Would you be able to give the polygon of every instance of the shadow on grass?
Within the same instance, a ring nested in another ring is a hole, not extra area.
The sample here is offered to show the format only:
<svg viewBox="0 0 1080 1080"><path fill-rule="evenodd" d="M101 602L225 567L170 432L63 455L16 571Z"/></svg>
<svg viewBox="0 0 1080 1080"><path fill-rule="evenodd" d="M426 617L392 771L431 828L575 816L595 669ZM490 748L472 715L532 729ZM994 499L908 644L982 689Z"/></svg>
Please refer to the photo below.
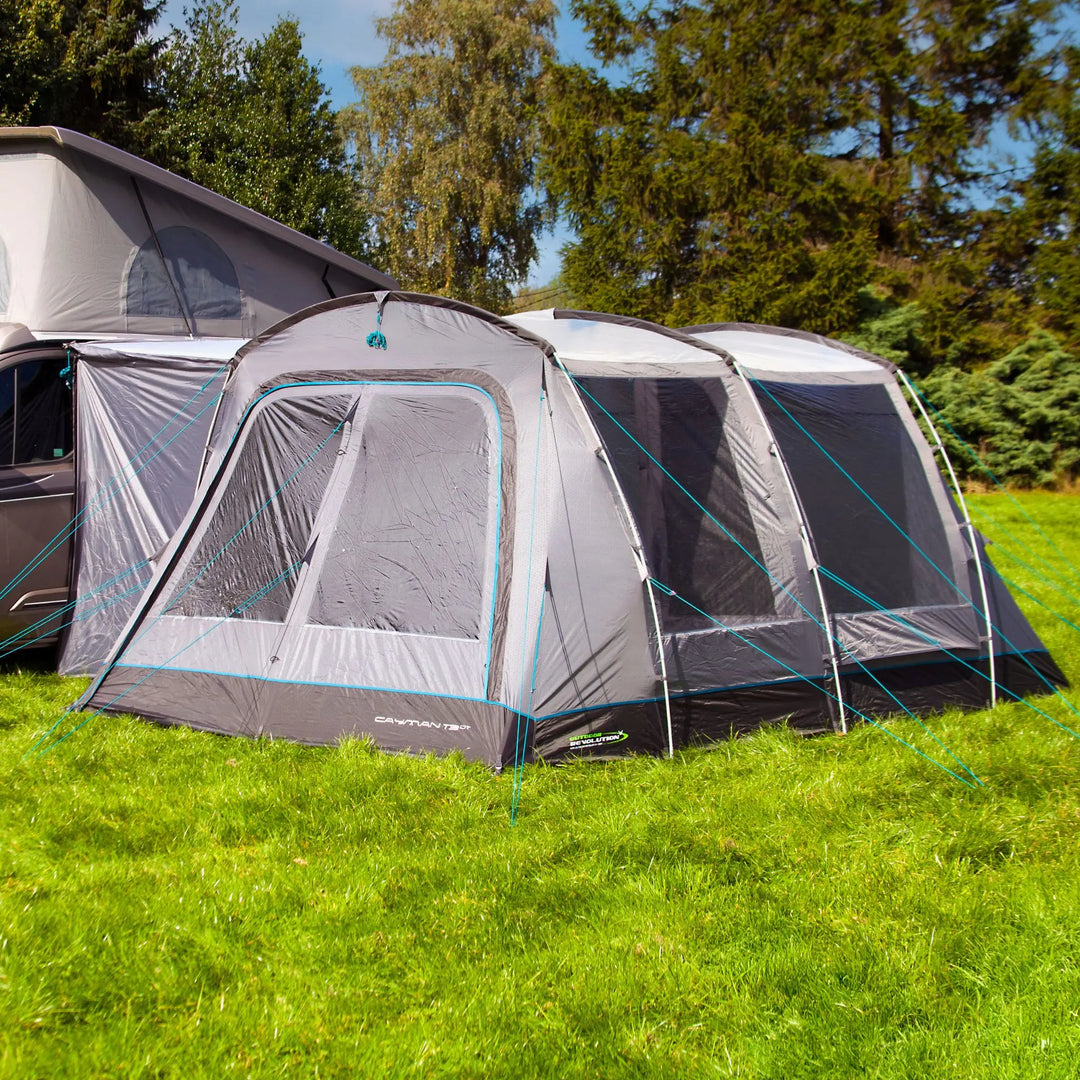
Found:
<svg viewBox="0 0 1080 1080"><path fill-rule="evenodd" d="M59 656L59 646L55 645L21 650L0 659L0 676L15 674L22 672L37 674L56 674Z"/></svg>

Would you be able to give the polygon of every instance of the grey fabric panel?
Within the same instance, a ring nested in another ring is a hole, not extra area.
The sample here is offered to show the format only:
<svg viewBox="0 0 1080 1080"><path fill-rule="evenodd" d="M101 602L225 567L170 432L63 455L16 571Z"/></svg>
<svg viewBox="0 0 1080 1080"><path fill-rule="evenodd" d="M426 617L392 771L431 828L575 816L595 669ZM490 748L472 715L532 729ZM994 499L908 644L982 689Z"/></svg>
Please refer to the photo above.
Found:
<svg viewBox="0 0 1080 1080"><path fill-rule="evenodd" d="M332 533L324 540L330 549L319 570L319 581L309 621L322 625L369 628L477 639L488 624L490 601L489 563L494 562L498 491L490 483L497 470L499 449L497 432L489 430L496 417L464 389L436 387L412 388L377 396L364 413L360 453Z"/></svg>
<svg viewBox="0 0 1080 1080"><path fill-rule="evenodd" d="M896 371L896 365L876 355L857 348L841 341L805 331L748 323L710 323L679 328L682 333L713 341L720 347L725 335L744 333L769 335L823 347L874 363L890 371Z"/></svg>
<svg viewBox="0 0 1080 1080"><path fill-rule="evenodd" d="M661 693L648 603L633 552L633 540L621 512L606 467L596 453L597 444L572 386L562 377L549 382L552 406L551 499L547 545L548 573L531 712L536 715L648 697Z"/></svg>
<svg viewBox="0 0 1080 1080"><path fill-rule="evenodd" d="M405 294L351 296L319 305L285 321L239 353L230 380L230 394L220 413L211 442L215 455L226 451L243 414L262 389L289 375L304 380L323 375L341 377L348 372L365 372L367 378L421 378L450 382L459 374L466 382L482 384L478 372L494 381L514 416L535 410L537 384L549 347L523 330L468 306ZM367 346L367 338L378 329L388 343L385 350ZM383 300L381 324L376 320Z"/></svg>
<svg viewBox="0 0 1080 1080"><path fill-rule="evenodd" d="M688 633L665 635L665 652L670 680L674 692L734 687L789 678L795 673L811 678L820 678L829 660L823 651L823 636L821 630L809 620L794 620L736 625L731 631L715 628Z"/></svg>
<svg viewBox="0 0 1080 1080"><path fill-rule="evenodd" d="M58 665L65 675L97 672L137 604L151 569L144 564L172 537L191 504L224 372L220 361L198 358L103 356L77 360L77 457L79 509L89 507L77 532L73 591L77 599Z"/></svg>
<svg viewBox="0 0 1080 1080"><path fill-rule="evenodd" d="M468 760L479 760L495 767L502 766L507 729L515 720L502 706L483 702L329 686L300 685L211 673L116 666L85 707L133 713L164 724L179 724L214 733L280 737L312 745L335 743L346 737L368 737L383 750L418 753L460 751Z"/></svg>
<svg viewBox="0 0 1080 1080"><path fill-rule="evenodd" d="M572 757L585 757L595 760L612 760L634 753L658 756L666 754L668 744L666 719L662 701L631 702L542 719L532 726L531 756L552 762Z"/></svg>
<svg viewBox="0 0 1080 1080"><path fill-rule="evenodd" d="M842 667L856 660L865 662L877 659L948 650L974 650L979 648L982 636L974 610L970 605L956 604L947 606L898 610L895 614L875 611L835 616L836 634L843 647L837 649L838 660Z"/></svg>
<svg viewBox="0 0 1080 1080"><path fill-rule="evenodd" d="M881 717L900 714L904 711L896 699L912 712L922 716L952 708L976 709L986 707L992 701L988 659L968 655L955 659L939 654L920 663L875 668L874 678L861 672L845 676L845 699L865 715ZM1043 649L1028 653L997 655L995 675L999 688L998 701L1009 701L1026 695L1051 693L1055 687L1066 686L1067 682L1052 658Z"/></svg>

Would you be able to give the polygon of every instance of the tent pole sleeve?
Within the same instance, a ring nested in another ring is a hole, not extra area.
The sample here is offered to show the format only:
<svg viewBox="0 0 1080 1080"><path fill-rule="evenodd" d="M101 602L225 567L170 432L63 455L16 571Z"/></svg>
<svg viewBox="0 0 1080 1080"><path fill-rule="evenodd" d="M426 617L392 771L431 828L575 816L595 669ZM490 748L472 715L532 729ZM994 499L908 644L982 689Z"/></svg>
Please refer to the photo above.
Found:
<svg viewBox="0 0 1080 1080"><path fill-rule="evenodd" d="M225 387L231 376L231 371L225 377L219 390L211 421L207 431L206 440L200 462L195 484L196 490L201 486L211 454L211 444L216 430L218 418L225 395Z"/></svg>
<svg viewBox="0 0 1080 1080"><path fill-rule="evenodd" d="M821 613L822 626L825 632L837 701L841 732L847 734L847 711L843 695L836 647L836 629L826 602L816 553L808 521L791 476L766 414L741 365L735 363L734 369L744 386L761 424L769 439L799 523L799 527L805 559L813 579Z"/></svg>
<svg viewBox="0 0 1080 1080"><path fill-rule="evenodd" d="M643 542L630 507L598 431L582 401L576 383L561 361L557 360L558 368L566 378L571 391L571 396L581 415L586 430L592 433L596 441L598 455L603 462L631 539L632 547L642 580L646 586L656 635L658 657L664 696L669 758L674 757L673 729L669 683L660 622Z"/></svg>
<svg viewBox="0 0 1080 1080"><path fill-rule="evenodd" d="M178 303L189 337L194 337L191 314L171 271L160 244L159 238L135 177L130 177L140 207L164 270Z"/></svg>
<svg viewBox="0 0 1080 1080"><path fill-rule="evenodd" d="M994 638L984 566L976 533L958 478L938 430L925 407L920 396L904 372L897 368L899 379L918 409L934 441L934 449L940 456L948 473L951 485L959 506L975 564L986 630L991 690L991 706L997 706L997 689Z"/></svg>

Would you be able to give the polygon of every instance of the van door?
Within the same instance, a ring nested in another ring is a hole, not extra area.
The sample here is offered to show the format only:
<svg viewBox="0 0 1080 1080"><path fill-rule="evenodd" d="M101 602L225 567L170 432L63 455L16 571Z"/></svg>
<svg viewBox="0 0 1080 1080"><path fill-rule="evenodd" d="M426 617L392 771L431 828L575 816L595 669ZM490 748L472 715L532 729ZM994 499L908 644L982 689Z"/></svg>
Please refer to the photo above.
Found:
<svg viewBox="0 0 1080 1080"><path fill-rule="evenodd" d="M71 553L70 525L74 512L73 396L66 352L50 348L21 350L0 360L0 656L27 645L44 644L54 640L65 619L61 609L69 600Z"/></svg>

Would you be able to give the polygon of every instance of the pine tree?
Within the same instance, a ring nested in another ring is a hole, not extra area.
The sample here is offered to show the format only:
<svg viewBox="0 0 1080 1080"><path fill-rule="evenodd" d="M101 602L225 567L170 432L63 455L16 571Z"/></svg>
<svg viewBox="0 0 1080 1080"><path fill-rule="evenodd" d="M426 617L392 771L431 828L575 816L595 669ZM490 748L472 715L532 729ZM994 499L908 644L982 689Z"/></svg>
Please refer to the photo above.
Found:
<svg viewBox="0 0 1080 1080"><path fill-rule="evenodd" d="M345 156L345 146L317 70L304 56L297 21L283 18L261 39L248 43L238 34L235 0L196 6L188 16L186 27L174 32L162 57L159 87L165 104L149 116L140 133L146 155L158 164L353 255L365 257L366 218L359 207L356 184Z"/></svg>
<svg viewBox="0 0 1080 1080"><path fill-rule="evenodd" d="M955 258L956 249L986 231L974 200L993 171L986 148L996 125L1021 113L1048 85L1048 63L1037 46L1040 29L1054 13L1050 0L934 0L915 6L895 0L755 4L745 0L707 0L635 7L613 0L578 0L571 7L589 29L593 54L609 69L604 73L569 66L555 69L544 135L543 179L579 233L565 257L570 287L611 308L676 323L720 319L768 321L836 333L858 320L858 287L876 280L903 295L928 280L962 290L970 269Z"/></svg>
<svg viewBox="0 0 1080 1080"><path fill-rule="evenodd" d="M150 36L162 5L133 0L0 0L0 122L7 124L65 126L130 150L138 148L133 126L155 105L153 86L156 58L163 42Z"/></svg>

